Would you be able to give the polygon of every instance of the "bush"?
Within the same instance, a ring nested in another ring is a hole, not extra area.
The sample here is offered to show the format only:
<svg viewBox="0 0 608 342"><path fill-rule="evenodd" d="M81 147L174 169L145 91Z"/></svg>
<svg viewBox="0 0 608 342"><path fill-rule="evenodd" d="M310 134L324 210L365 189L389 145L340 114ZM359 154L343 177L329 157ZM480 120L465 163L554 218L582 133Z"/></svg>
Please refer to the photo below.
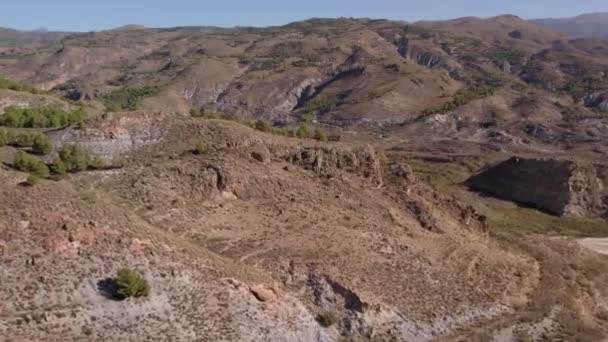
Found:
<svg viewBox="0 0 608 342"><path fill-rule="evenodd" d="M82 121L86 115L83 109L79 109L69 112L56 107L50 106L49 107L37 108L27 108L9 107L5 109L4 114L0 116L0 125L9 127L28 128L42 128L57 127Z"/></svg>
<svg viewBox="0 0 608 342"><path fill-rule="evenodd" d="M135 298L148 296L150 291L150 286L147 280L139 273L128 268L122 268L117 273L116 277L113 279L116 286L116 297L119 299L126 299L134 296Z"/></svg>
<svg viewBox="0 0 608 342"><path fill-rule="evenodd" d="M61 176L65 175L67 173L67 169L64 162L58 156L53 162L50 166L50 171L54 174Z"/></svg>
<svg viewBox="0 0 608 342"><path fill-rule="evenodd" d="M92 156L91 158L90 156L90 161L88 165L89 168L95 169L97 170L102 169L105 167L105 163L103 159L101 157L97 156Z"/></svg>
<svg viewBox="0 0 608 342"><path fill-rule="evenodd" d="M47 154L53 151L53 146L47 136L42 134L41 134L34 136L32 147L34 151L35 152L41 154Z"/></svg>
<svg viewBox="0 0 608 342"><path fill-rule="evenodd" d="M201 142L197 142L195 145L193 153L197 155L201 155L205 153L206 153L206 149L205 145Z"/></svg>
<svg viewBox="0 0 608 342"><path fill-rule="evenodd" d="M314 136L316 140L321 141L326 141L328 140L327 136L325 132L322 128L317 128L316 127Z"/></svg>
<svg viewBox="0 0 608 342"><path fill-rule="evenodd" d="M330 310L322 313L318 315L317 319L320 324L324 327L328 327L332 326L336 324L338 320L337 314L334 310Z"/></svg>
<svg viewBox="0 0 608 342"><path fill-rule="evenodd" d="M20 150L15 153L13 164L15 168L21 171L28 172L35 176L42 178L46 178L51 174L47 166L39 159L26 153L26 152Z"/></svg>
<svg viewBox="0 0 608 342"><path fill-rule="evenodd" d="M296 132L296 136L299 138L308 138L310 133L309 132L308 126L306 124L302 123L298 128Z"/></svg>
<svg viewBox="0 0 608 342"><path fill-rule="evenodd" d="M33 174L29 174L27 178L25 183L30 186L34 186L35 185L39 182L40 178L37 176Z"/></svg>
<svg viewBox="0 0 608 342"><path fill-rule="evenodd" d="M255 129L256 129L263 132L270 132L272 129L272 125L269 120L260 119L255 122Z"/></svg>
<svg viewBox="0 0 608 342"><path fill-rule="evenodd" d="M100 165L95 165L99 162L92 157L88 151L78 145L74 144L68 144L63 146L59 153L59 157L63 162L67 171L72 172L83 171L90 167L95 168Z"/></svg>

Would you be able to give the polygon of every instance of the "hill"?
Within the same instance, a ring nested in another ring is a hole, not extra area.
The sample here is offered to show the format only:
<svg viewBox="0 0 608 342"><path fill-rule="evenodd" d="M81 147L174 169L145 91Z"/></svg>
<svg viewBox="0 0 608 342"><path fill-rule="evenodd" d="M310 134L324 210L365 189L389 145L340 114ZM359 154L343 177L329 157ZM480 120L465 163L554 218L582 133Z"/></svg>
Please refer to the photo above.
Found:
<svg viewBox="0 0 608 342"><path fill-rule="evenodd" d="M570 18L551 18L530 20L533 22L564 33L574 37L606 38L608 38L608 13L592 13Z"/></svg>

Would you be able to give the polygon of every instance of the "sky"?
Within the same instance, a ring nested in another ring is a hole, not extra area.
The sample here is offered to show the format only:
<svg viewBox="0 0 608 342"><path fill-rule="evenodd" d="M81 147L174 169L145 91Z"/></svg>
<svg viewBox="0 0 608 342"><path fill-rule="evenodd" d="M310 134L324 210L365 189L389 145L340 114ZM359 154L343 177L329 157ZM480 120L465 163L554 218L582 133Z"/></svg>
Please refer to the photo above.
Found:
<svg viewBox="0 0 608 342"><path fill-rule="evenodd" d="M42 27L50 30L73 31L89 31L113 28L129 24L139 24L152 27L197 26L265 26L280 25L313 17L359 17L380 18L411 21L426 19L437 20L468 16L488 17L503 14L513 14L526 18L567 17L592 12L608 12L608 0L404 0L225 0L38 0L0 0L1 5L0 18L0 27L8 27L23 30L30 30Z"/></svg>

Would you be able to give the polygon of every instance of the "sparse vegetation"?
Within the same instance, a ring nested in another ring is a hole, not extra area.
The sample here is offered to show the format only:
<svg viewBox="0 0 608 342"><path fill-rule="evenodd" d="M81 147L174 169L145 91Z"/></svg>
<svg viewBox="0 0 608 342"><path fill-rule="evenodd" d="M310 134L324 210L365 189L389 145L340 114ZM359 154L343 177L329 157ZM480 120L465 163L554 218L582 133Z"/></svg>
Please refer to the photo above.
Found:
<svg viewBox="0 0 608 342"><path fill-rule="evenodd" d="M193 108L190 110L190 114L192 117L210 119L228 119L228 117L226 114L218 112L213 110L201 108Z"/></svg>
<svg viewBox="0 0 608 342"><path fill-rule="evenodd" d="M491 49L485 52L485 56L494 62L500 64L506 62L508 62L513 65L519 64L523 64L525 60L526 56L525 52L521 50L513 48L502 47L500 48Z"/></svg>
<svg viewBox="0 0 608 342"><path fill-rule="evenodd" d="M314 113L318 112L323 113L331 111L335 109L339 106L345 103L344 101L336 97L337 98L330 98L322 99L316 98L310 101L308 101L304 107L304 114Z"/></svg>
<svg viewBox="0 0 608 342"><path fill-rule="evenodd" d="M309 128L307 127L309 126L304 123L301 123L296 132L296 137L301 138L308 138L310 135Z"/></svg>
<svg viewBox="0 0 608 342"><path fill-rule="evenodd" d="M402 31L403 35L410 36L418 36L424 39L428 39L433 37L433 33L430 31L424 28L418 26L410 25L408 24L403 27Z"/></svg>
<svg viewBox="0 0 608 342"><path fill-rule="evenodd" d="M264 119L260 119L255 122L255 129L256 129L263 132L271 132L272 130L272 123L269 121Z"/></svg>
<svg viewBox="0 0 608 342"><path fill-rule="evenodd" d="M337 314L335 310L329 310L319 314L317 318L318 322L324 327L330 327L336 324L338 320L338 318Z"/></svg>
<svg viewBox="0 0 608 342"><path fill-rule="evenodd" d="M496 89L492 87L486 87L480 87L461 89L456 93L451 101L437 107L427 109L422 112L423 115L428 115L447 112L455 110L460 107L473 101L479 99L489 96L491 96L495 93Z"/></svg>
<svg viewBox="0 0 608 342"><path fill-rule="evenodd" d="M315 130L314 137L316 140L321 141L326 141L328 140L327 136L325 132L322 128L316 128Z"/></svg>
<svg viewBox="0 0 608 342"><path fill-rule="evenodd" d="M3 115L0 115L0 125L3 126L25 128L40 128L57 127L69 124L80 122L85 118L86 114L83 109L80 108L73 111L66 111L60 108L50 106L52 107L34 108L26 108L10 107L6 108Z"/></svg>
<svg viewBox="0 0 608 342"><path fill-rule="evenodd" d="M171 56L171 52L169 51L155 51L141 58L144 60L159 60L167 58Z"/></svg>
<svg viewBox="0 0 608 342"><path fill-rule="evenodd" d="M0 76L0 89L7 89L15 91L26 92L33 94L41 94L45 93L45 92L32 85L22 82L11 80Z"/></svg>
<svg viewBox="0 0 608 342"><path fill-rule="evenodd" d="M267 59L262 61L255 65L254 70L276 70L281 68L284 67L285 63L284 64L284 59L277 57L272 57L274 58ZM245 64L247 63L243 63L241 64Z"/></svg>
<svg viewBox="0 0 608 342"><path fill-rule="evenodd" d="M113 279L116 286L116 298L123 300L132 297L134 298L147 297L150 291L150 286L147 280L139 273L128 268L122 268L117 273L116 277Z"/></svg>
<svg viewBox="0 0 608 342"><path fill-rule="evenodd" d="M311 67L318 66L321 62L321 57L318 55L313 53L309 53L304 55L301 59L292 63L293 66L298 67Z"/></svg>
<svg viewBox="0 0 608 342"><path fill-rule="evenodd" d="M145 86L138 88L130 88L126 87L112 92L102 97L102 101L105 106L107 111L119 111L124 110L128 111L137 110L140 106L143 99L147 97L155 95L160 89L156 86Z"/></svg>

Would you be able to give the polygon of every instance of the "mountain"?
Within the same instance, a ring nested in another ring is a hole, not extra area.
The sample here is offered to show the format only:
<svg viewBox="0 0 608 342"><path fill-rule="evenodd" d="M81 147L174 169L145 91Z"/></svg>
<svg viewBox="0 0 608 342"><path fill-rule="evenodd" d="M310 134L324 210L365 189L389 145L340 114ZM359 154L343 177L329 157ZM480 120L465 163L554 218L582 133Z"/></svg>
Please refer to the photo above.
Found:
<svg viewBox="0 0 608 342"><path fill-rule="evenodd" d="M605 242L608 231L608 40L573 37L511 15L483 19L470 17L446 21L405 22L373 19L317 18L277 27L196 27L150 28L135 26L88 33L23 33L3 30L13 43L0 46L0 334L14 341L110 341L151 340L190 341L493 341L554 340L602 341L608 336L605 287L608 282Z"/></svg>
<svg viewBox="0 0 608 342"><path fill-rule="evenodd" d="M608 13L592 13L570 18L552 18L531 20L531 22L551 28L569 35L575 37L608 38Z"/></svg>

